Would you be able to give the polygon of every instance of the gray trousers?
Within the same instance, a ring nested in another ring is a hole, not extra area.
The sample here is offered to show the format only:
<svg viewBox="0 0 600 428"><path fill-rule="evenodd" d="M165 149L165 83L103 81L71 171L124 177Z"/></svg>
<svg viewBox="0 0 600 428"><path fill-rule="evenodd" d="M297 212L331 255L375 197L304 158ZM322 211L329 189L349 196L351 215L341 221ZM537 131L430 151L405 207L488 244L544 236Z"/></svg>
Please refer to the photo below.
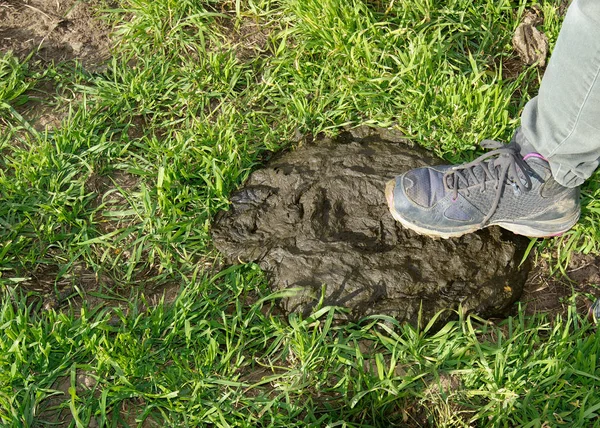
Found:
<svg viewBox="0 0 600 428"><path fill-rule="evenodd" d="M521 117L521 125L522 135L535 150L548 159L554 178L562 185L572 187L582 184L596 169L600 162L600 0L574 0L567 12L551 58L542 80L538 95L527 103Z"/></svg>

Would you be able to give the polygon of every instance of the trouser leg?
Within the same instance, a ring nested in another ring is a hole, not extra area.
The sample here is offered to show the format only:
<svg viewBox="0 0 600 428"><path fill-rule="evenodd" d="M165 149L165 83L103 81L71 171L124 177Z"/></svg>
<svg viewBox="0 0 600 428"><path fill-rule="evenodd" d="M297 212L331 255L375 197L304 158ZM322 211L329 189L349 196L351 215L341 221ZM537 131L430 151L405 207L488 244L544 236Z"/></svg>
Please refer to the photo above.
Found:
<svg viewBox="0 0 600 428"><path fill-rule="evenodd" d="M600 161L600 0L574 0L568 10L549 63L542 80L538 96L528 102L522 114L521 123L523 135L534 149L548 159L555 179L564 186L573 187L580 185L595 171Z"/></svg>

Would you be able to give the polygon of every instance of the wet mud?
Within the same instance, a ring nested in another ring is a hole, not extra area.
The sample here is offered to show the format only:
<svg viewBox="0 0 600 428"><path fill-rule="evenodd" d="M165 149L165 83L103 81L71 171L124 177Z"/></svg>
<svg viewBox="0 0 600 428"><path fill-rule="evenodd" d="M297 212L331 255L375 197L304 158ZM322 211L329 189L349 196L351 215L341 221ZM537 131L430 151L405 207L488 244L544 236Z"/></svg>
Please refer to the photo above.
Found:
<svg viewBox="0 0 600 428"><path fill-rule="evenodd" d="M254 172L245 185L231 197L232 204L229 211L218 214L212 232L215 244L229 263L256 262L268 273L271 287L275 290L298 288L298 292L282 301L283 311L307 314L323 299L323 304L344 307L343 317L352 321L371 314L386 314L416 324L421 310L424 323L440 310L449 309L441 320L449 317L460 307L488 318L505 315L513 302L520 298L529 268L529 263L519 268L528 240L496 227L455 239L434 240L403 229L389 214L384 194L385 183L399 173L412 168L442 162L430 153L388 133L362 128L333 140L323 139L275 157L263 168Z"/></svg>

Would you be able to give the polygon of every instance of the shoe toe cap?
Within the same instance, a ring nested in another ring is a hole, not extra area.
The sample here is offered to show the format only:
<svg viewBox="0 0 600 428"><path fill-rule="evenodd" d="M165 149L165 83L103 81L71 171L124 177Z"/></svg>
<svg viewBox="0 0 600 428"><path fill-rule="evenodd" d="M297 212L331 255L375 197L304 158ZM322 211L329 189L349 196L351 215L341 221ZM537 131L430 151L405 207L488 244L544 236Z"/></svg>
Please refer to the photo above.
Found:
<svg viewBox="0 0 600 428"><path fill-rule="evenodd" d="M398 213L402 213L405 215L413 211L422 209L407 195L406 189L410 189L414 184L410 177L407 177L405 173L389 181L386 187L386 198L390 209Z"/></svg>

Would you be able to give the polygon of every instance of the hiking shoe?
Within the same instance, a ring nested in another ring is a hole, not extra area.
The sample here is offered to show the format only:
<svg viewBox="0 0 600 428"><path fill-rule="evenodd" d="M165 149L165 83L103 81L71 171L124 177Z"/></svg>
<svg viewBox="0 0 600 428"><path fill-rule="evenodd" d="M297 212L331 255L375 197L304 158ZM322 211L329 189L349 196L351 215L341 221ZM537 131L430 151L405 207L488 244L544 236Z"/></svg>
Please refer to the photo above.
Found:
<svg viewBox="0 0 600 428"><path fill-rule="evenodd" d="M593 323L597 325L599 320L600 320L600 299L597 299L588 310L588 320Z"/></svg>
<svg viewBox="0 0 600 428"><path fill-rule="evenodd" d="M579 188L567 188L554 181L547 159L537 153L521 154L519 145L514 141L507 145L486 139L481 146L494 149L471 162L460 165L433 166L413 169L397 177L387 184L385 193L391 213L403 226L420 234L441 238L457 237L493 225L498 225L515 233L532 237L546 237L557 236L568 230L578 221L580 213Z"/></svg>

